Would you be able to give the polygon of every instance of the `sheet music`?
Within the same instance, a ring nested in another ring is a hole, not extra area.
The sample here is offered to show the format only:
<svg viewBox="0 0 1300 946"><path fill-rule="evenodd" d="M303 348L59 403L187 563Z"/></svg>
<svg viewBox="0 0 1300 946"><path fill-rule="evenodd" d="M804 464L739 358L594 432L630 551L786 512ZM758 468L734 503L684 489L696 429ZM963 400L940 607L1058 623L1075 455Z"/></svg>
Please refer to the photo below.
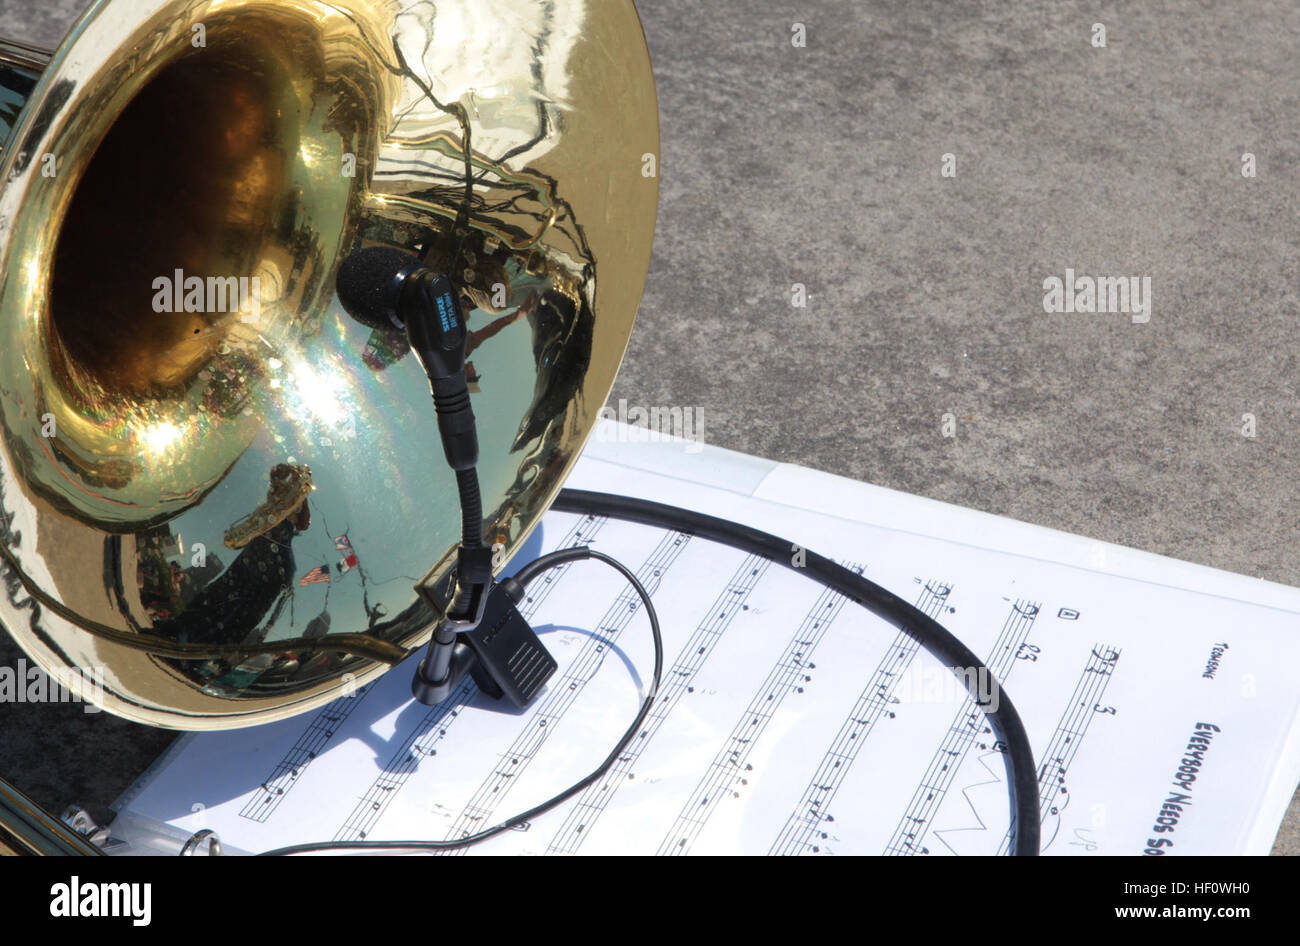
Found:
<svg viewBox="0 0 1300 946"><path fill-rule="evenodd" d="M665 501L741 521L834 558L915 603L961 638L996 674L1026 723L1038 762L1044 854L1267 853L1300 776L1300 693L1289 670L1300 658L1300 591L709 448L688 454L676 443L626 444L626 432L592 443L569 485ZM665 637L664 676L652 713L607 776L558 809L467 852L473 854L718 854L939 856L1006 853L1009 824L1003 750L958 680L907 636L796 571L689 535L599 518L551 513L533 542L537 552L586 543L625 562L652 591ZM249 853L311 840L456 839L529 808L594 769L636 714L653 668L650 637L641 602L616 573L593 562L564 566L534 583L522 608L560 665L538 700L522 712L493 705L467 680L442 706L425 707L410 700L411 663L313 713L256 729L184 736L120 801L115 831L138 853L170 850L202 827L217 830L227 853Z"/></svg>

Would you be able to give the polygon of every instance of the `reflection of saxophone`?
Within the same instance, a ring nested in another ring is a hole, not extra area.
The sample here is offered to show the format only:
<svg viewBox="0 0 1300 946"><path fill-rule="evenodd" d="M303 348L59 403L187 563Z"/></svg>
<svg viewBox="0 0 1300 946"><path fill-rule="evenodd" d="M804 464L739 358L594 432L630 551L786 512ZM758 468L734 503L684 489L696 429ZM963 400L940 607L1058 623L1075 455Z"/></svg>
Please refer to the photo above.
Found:
<svg viewBox="0 0 1300 946"><path fill-rule="evenodd" d="M304 505L313 488L310 469L304 465L277 464L271 472L267 500L252 513L235 523L227 530L224 539L225 545L232 549L242 549L289 517L301 514L309 521L310 517ZM305 524L300 531L307 529Z"/></svg>

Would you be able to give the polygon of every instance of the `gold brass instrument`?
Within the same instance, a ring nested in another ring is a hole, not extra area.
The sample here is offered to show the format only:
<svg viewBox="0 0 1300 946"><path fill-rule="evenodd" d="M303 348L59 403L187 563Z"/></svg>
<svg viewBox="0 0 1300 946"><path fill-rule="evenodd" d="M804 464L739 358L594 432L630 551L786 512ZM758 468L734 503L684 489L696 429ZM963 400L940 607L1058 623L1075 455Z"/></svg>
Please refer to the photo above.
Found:
<svg viewBox="0 0 1300 946"><path fill-rule="evenodd" d="M365 684L426 641L437 616L415 588L446 573L460 529L454 478L442 459L426 378L399 334L371 331L348 318L332 299L338 263L358 246L379 243L415 251L468 294L474 413L478 416L486 539L506 562L536 525L590 435L625 350L648 269L657 202L658 110L646 44L632 0L98 0L78 21L57 53L0 42L0 623L49 674L111 712L158 727L201 730L253 725L308 710Z"/></svg>

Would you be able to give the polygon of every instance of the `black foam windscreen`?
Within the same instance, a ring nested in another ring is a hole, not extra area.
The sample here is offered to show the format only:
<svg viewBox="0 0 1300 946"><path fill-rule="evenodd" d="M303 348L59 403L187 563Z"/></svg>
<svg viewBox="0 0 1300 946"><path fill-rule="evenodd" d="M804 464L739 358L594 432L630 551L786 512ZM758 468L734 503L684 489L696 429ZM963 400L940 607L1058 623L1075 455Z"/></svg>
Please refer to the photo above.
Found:
<svg viewBox="0 0 1300 946"><path fill-rule="evenodd" d="M404 328L404 324L397 311L404 278L424 266L418 258L406 252L389 247L371 246L353 253L345 259L339 270L336 283L339 302L356 321L371 328L382 329Z"/></svg>

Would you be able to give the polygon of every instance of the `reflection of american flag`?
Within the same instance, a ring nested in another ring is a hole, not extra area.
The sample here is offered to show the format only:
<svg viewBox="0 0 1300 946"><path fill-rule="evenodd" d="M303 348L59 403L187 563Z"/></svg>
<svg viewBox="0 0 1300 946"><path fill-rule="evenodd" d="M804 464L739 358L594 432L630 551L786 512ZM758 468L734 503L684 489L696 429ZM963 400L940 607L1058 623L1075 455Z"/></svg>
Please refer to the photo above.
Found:
<svg viewBox="0 0 1300 946"><path fill-rule="evenodd" d="M340 573L346 573L358 565L358 559L350 544L348 537L344 534L335 538L335 546L338 551L344 553L344 557L339 561L337 567Z"/></svg>
<svg viewBox="0 0 1300 946"><path fill-rule="evenodd" d="M328 566L319 566L306 574L299 582L299 587L322 583L329 583L331 580Z"/></svg>

